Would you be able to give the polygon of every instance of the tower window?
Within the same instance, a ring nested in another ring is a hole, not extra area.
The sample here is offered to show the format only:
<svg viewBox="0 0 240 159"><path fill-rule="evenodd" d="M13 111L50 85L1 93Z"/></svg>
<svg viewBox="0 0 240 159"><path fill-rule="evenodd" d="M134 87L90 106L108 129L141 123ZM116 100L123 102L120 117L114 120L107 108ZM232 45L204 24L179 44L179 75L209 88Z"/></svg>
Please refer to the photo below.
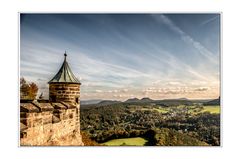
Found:
<svg viewBox="0 0 240 159"><path fill-rule="evenodd" d="M75 99L76 104L77 103L79 103L79 98L77 96Z"/></svg>

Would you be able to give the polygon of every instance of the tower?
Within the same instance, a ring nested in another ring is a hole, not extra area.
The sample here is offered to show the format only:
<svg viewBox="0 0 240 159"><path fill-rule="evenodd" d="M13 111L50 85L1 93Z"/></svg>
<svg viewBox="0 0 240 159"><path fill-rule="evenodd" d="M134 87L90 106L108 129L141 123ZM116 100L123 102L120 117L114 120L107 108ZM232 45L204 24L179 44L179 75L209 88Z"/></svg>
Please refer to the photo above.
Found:
<svg viewBox="0 0 240 159"><path fill-rule="evenodd" d="M49 102L43 101L38 100L30 102L21 102L20 109L21 113L20 120L21 124L20 128L21 140L21 145L60 145L64 146L69 145L83 145L82 138L80 132L80 86L81 84L77 78L75 77L70 68L67 61L67 55L65 51L64 57L64 61L60 69L57 73L49 82Z"/></svg>
<svg viewBox="0 0 240 159"><path fill-rule="evenodd" d="M48 82L49 84L49 100L51 103L55 103L62 102L68 103L75 106L76 108L76 131L80 131L80 86L81 84L79 80L75 77L70 68L67 61L67 57L66 50L64 56L64 61L60 69L56 75Z"/></svg>
<svg viewBox="0 0 240 159"><path fill-rule="evenodd" d="M56 75L48 82L49 84L49 101L54 103L55 102L61 102L72 103L72 104L80 106L80 86L81 84L77 78L75 77L70 68L67 61L67 55L65 51L64 57L64 61L60 69Z"/></svg>

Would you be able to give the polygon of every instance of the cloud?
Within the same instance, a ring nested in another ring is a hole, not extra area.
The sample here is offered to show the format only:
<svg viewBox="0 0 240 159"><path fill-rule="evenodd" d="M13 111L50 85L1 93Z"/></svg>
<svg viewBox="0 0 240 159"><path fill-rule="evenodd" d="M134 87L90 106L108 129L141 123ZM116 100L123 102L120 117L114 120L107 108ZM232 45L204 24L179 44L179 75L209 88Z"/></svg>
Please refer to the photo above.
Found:
<svg viewBox="0 0 240 159"><path fill-rule="evenodd" d="M116 94L118 95L114 94L113 97L121 98L125 95L120 94Z"/></svg>
<svg viewBox="0 0 240 159"><path fill-rule="evenodd" d="M100 90L95 90L96 93L102 93L104 91Z"/></svg>
<svg viewBox="0 0 240 159"><path fill-rule="evenodd" d="M161 83L163 81L161 80L157 80L151 83L154 85L157 85Z"/></svg>
<svg viewBox="0 0 240 159"><path fill-rule="evenodd" d="M173 86L177 85L181 85L183 83L176 81L171 81L167 83L169 84L167 85L175 85Z"/></svg>
<svg viewBox="0 0 240 159"><path fill-rule="evenodd" d="M143 18L139 24L133 22L131 25L123 25L124 21L118 22L111 16L106 15L107 19L104 23L101 23L102 19L91 17L89 26L89 21L84 21L84 25L79 25L83 23L69 20L71 19L55 18L56 21L50 25L46 23L43 28L33 27L30 29L25 28L25 32L21 33L21 56L20 54L21 75L28 78L29 80L41 82L40 91L48 91L47 87L47 83L57 72L62 63L64 50L68 50L68 61L73 72L81 81L81 91L85 97L91 98L113 98L113 95L123 98L134 97L143 97L142 93L147 93L151 97L157 98L162 97L168 94L180 95L184 92L190 92L199 93L193 90L199 87L210 87L212 91L217 89L219 85L210 83L215 81L217 83L220 79L215 75L217 70L213 69L218 65L210 61L217 58L199 42L186 33L171 20L165 15L156 14L152 16L143 16L148 18L146 24ZM183 50L177 50L172 43L177 42L185 45L181 46ZM183 58L178 58L183 54L189 57L193 57L193 61L187 61ZM195 59L200 51L201 60ZM52 25L57 26L61 26L53 29ZM34 19L38 25L40 21ZM185 52L189 47L191 51ZM206 83L196 83L202 81ZM138 18L132 18L133 21ZM40 76L42 80L38 80ZM196 85L192 85L194 81Z"/></svg>
<svg viewBox="0 0 240 159"><path fill-rule="evenodd" d="M210 89L207 87L201 87L199 88L193 90L195 91L208 91Z"/></svg>
<svg viewBox="0 0 240 159"><path fill-rule="evenodd" d="M170 19L167 16L163 15L152 15L153 18L157 21L161 23L165 23L171 29L176 33L179 34L182 39L182 40L191 45L196 49L197 49L199 53L215 64L218 64L218 58L210 51L206 48L199 42L195 40L189 35L181 29Z"/></svg>
<svg viewBox="0 0 240 159"><path fill-rule="evenodd" d="M202 22L200 25L203 26L201 25L205 25L214 21L218 19L219 17L219 15L218 15L216 16L215 16Z"/></svg>
<svg viewBox="0 0 240 159"><path fill-rule="evenodd" d="M128 93L128 89L123 89L122 91L126 93L127 91Z"/></svg>

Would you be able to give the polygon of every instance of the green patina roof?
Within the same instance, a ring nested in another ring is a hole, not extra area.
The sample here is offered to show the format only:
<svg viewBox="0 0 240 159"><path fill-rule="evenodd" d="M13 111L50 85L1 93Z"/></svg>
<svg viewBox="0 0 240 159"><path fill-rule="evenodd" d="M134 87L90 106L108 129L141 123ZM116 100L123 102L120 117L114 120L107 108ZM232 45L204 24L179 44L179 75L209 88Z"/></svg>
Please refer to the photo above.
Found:
<svg viewBox="0 0 240 159"><path fill-rule="evenodd" d="M79 83L80 85L80 81L75 77L70 68L67 61L66 60L66 55L67 57L66 51L64 55L65 57L64 61L60 69L56 75L48 82L49 84L52 83Z"/></svg>

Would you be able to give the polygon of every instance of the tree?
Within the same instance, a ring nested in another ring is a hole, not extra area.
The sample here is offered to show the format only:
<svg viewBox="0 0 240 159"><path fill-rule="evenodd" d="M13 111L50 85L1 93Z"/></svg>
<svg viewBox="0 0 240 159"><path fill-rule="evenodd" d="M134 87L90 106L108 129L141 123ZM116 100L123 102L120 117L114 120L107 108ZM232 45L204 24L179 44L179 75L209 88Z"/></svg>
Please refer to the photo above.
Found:
<svg viewBox="0 0 240 159"><path fill-rule="evenodd" d="M20 98L22 99L26 99L28 95L29 90L29 86L24 78L22 78L24 77L20 78Z"/></svg>
<svg viewBox="0 0 240 159"><path fill-rule="evenodd" d="M21 79L20 77L20 98L23 99L32 99L32 100L36 98L38 90L38 86L33 82L32 81L29 85L26 80L22 77Z"/></svg>
<svg viewBox="0 0 240 159"><path fill-rule="evenodd" d="M38 86L34 83L32 81L29 85L29 98L31 99L35 99L37 95L38 90Z"/></svg>

